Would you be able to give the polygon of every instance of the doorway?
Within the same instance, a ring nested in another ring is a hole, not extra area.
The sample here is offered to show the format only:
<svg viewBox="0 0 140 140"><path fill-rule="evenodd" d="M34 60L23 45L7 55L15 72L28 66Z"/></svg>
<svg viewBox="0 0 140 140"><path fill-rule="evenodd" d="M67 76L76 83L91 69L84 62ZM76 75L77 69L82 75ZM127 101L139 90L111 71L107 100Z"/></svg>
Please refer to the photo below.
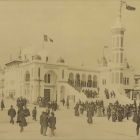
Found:
<svg viewBox="0 0 140 140"><path fill-rule="evenodd" d="M44 89L44 97L48 103L50 100L50 89Z"/></svg>

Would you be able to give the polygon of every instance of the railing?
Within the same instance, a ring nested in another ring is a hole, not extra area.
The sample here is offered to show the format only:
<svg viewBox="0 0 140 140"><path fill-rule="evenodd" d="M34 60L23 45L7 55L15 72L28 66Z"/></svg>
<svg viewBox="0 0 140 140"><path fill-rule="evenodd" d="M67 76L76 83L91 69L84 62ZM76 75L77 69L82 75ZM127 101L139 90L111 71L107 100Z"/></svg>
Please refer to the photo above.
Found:
<svg viewBox="0 0 140 140"><path fill-rule="evenodd" d="M83 87L77 86L76 86L73 84L68 82L69 85L79 92L81 92L82 88Z"/></svg>

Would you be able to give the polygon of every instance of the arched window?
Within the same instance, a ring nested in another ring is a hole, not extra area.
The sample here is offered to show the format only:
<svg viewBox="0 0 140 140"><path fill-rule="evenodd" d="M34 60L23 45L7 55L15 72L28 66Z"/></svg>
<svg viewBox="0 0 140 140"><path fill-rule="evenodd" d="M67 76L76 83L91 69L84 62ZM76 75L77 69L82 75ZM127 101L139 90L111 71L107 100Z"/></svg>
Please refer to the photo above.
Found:
<svg viewBox="0 0 140 140"><path fill-rule="evenodd" d="M88 78L87 87L92 87L92 79L91 75L88 75Z"/></svg>
<svg viewBox="0 0 140 140"><path fill-rule="evenodd" d="M51 78L50 74L48 74L47 81L49 84L51 82Z"/></svg>
<svg viewBox="0 0 140 140"><path fill-rule="evenodd" d="M120 82L122 85L123 81L123 73L120 73Z"/></svg>
<svg viewBox="0 0 140 140"><path fill-rule="evenodd" d="M47 74L45 74L44 77L44 82L47 83Z"/></svg>
<svg viewBox="0 0 140 140"><path fill-rule="evenodd" d="M80 74L78 72L75 77L75 86L78 87L80 86Z"/></svg>
<svg viewBox="0 0 140 140"><path fill-rule="evenodd" d="M121 37L121 47L123 47L123 37Z"/></svg>
<svg viewBox="0 0 140 140"><path fill-rule="evenodd" d="M62 70L62 79L64 79L64 70Z"/></svg>
<svg viewBox="0 0 140 140"><path fill-rule="evenodd" d="M69 75L68 83L71 85L75 84L74 83L74 75L75 74L71 73Z"/></svg>
<svg viewBox="0 0 140 140"><path fill-rule="evenodd" d="M96 88L97 86L97 76L95 74L93 77L93 87Z"/></svg>
<svg viewBox="0 0 140 140"><path fill-rule="evenodd" d="M45 74L44 77L44 82L46 83L50 83L51 82L51 78L50 74Z"/></svg>
<svg viewBox="0 0 140 140"><path fill-rule="evenodd" d="M86 86L86 75L84 74L82 74L81 82L81 86L84 87Z"/></svg>
<svg viewBox="0 0 140 140"><path fill-rule="evenodd" d="M38 68L38 77L40 77L40 68Z"/></svg>
<svg viewBox="0 0 140 140"><path fill-rule="evenodd" d="M26 71L25 76L25 80L26 82L30 81L30 75L29 71Z"/></svg>
<svg viewBox="0 0 140 140"><path fill-rule="evenodd" d="M63 86L61 86L60 91L60 100L61 102L64 98L65 100L65 87Z"/></svg>

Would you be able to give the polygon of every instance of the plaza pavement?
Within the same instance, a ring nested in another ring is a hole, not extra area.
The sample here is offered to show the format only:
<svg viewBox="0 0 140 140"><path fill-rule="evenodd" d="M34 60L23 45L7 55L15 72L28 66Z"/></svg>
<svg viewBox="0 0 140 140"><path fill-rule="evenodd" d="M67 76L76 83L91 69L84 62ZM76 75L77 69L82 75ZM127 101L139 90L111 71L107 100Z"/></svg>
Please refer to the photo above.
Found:
<svg viewBox="0 0 140 140"><path fill-rule="evenodd" d="M29 122L27 128L26 126L23 133L18 132L20 131L19 127L16 123L13 125L9 123L9 118L7 114L7 108L2 111L0 111L0 140L52 140L82 140L140 140L140 135L136 137L136 131L135 133L136 125L136 124L132 122L132 117L130 121L125 119L122 123L120 122L114 122L108 121L106 117L94 117L93 120L93 124L87 124L87 122L86 113L84 116L76 117L74 115L74 111L72 106L70 109L66 109L66 107L61 107L60 110L59 110L55 112L57 119L56 132L56 136L51 138L50 134L50 130L48 128L47 136L44 136L40 135L40 130L39 117L41 113L46 108L41 108L37 107L38 112L37 116L37 120L36 122L32 120L32 117L30 117L26 120ZM10 100L6 100L5 103L8 108L13 103L15 107L15 102L14 102ZM32 108L33 110L34 105L30 105L28 106L31 112Z"/></svg>

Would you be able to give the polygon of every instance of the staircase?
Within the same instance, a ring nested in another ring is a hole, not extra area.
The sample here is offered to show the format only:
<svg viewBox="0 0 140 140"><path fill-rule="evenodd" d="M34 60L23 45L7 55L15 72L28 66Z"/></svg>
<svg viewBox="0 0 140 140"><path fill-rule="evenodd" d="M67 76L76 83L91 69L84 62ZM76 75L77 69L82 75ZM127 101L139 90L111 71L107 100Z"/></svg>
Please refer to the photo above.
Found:
<svg viewBox="0 0 140 140"><path fill-rule="evenodd" d="M115 99L114 97L107 99L105 94L103 90L100 94L100 97L99 98L103 100L106 106L107 105L110 103L116 103L114 102L119 101L120 104L125 104L123 105L128 104L132 104L133 102L134 101L126 97L124 93L123 94L117 93L115 93Z"/></svg>
<svg viewBox="0 0 140 140"><path fill-rule="evenodd" d="M87 98L87 97L83 91L82 93L83 88L84 90L87 89L91 90L91 89L87 87L88 88L76 87L75 87L69 84L70 83L64 83L67 85L65 85L67 88L67 93L68 95L72 95L75 96L75 102L79 101L79 100L83 101L87 101L91 102L89 101L103 100L105 105L105 106L109 104L110 103L116 103L114 102L119 101L120 104L129 104L134 102L128 98L123 94L117 93L119 94L115 93L115 98L111 98L107 99L106 96L103 91L99 93L99 95L95 98ZM95 91L95 88L94 89Z"/></svg>

